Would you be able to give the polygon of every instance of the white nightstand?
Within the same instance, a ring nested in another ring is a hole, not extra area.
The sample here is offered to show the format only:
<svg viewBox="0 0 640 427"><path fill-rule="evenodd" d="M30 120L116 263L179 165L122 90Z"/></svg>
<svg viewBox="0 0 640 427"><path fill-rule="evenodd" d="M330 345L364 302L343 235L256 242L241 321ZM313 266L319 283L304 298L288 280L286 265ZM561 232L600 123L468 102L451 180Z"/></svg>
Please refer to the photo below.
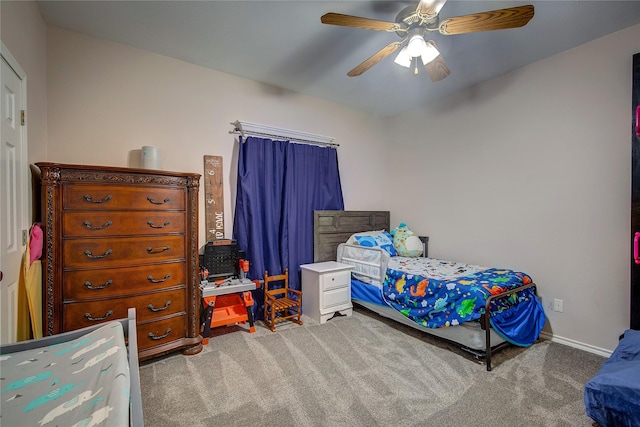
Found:
<svg viewBox="0 0 640 427"><path fill-rule="evenodd" d="M303 294L302 303L303 313L321 324L325 323L338 312L343 315L352 316L351 292L350 283L352 266L333 261L310 264L301 265L302 275L302 288Z"/></svg>

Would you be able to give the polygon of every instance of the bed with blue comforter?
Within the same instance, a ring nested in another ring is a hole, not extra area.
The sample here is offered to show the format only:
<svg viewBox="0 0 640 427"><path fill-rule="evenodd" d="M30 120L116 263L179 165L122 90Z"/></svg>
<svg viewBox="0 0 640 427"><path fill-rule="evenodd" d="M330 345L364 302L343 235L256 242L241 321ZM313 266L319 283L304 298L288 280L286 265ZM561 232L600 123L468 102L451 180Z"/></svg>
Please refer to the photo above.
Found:
<svg viewBox="0 0 640 427"><path fill-rule="evenodd" d="M358 211L314 210L314 262L335 260L352 266L351 297L354 302L383 316L455 343L486 361L487 370L491 370L491 352L506 343L527 347L537 340L546 320L544 310L536 294L536 285L528 274L504 268L493 268L428 258L428 237L419 238L403 223L390 232L390 211Z"/></svg>
<svg viewBox="0 0 640 427"><path fill-rule="evenodd" d="M413 321L427 328L444 328L479 319L486 311L489 297L507 293L516 288L533 283L531 277L525 273L502 268L491 268L430 258L397 256L390 258L382 288L384 299L389 305ZM537 340L545 321L544 311L536 295L534 287L530 287L509 294L502 298L491 298L489 307L491 324L504 339L515 345L528 346Z"/></svg>
<svg viewBox="0 0 640 427"><path fill-rule="evenodd" d="M483 330L484 337L480 346L471 347L484 349L487 370L491 370L492 334L496 333L503 341L520 346L530 346L538 339L546 320L543 308L535 292L536 287L531 277L526 273L503 268L492 268L425 257L390 256L387 252L379 248L345 244L339 244L337 260L353 266L352 299L381 314L406 323L405 319L425 331L432 331L435 335L458 342L468 349L469 345L467 339L460 340L453 334L438 332L472 324L478 326L474 332L465 331L459 333L465 337ZM387 307L401 315L401 319L384 312Z"/></svg>

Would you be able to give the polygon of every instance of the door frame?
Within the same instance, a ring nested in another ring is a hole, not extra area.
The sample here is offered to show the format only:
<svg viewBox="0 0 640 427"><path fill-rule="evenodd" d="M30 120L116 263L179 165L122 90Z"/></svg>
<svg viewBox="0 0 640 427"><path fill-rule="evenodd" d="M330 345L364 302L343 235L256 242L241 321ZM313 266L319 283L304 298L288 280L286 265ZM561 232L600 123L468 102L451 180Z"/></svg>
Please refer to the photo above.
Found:
<svg viewBox="0 0 640 427"><path fill-rule="evenodd" d="M640 53L635 53L633 57L632 80L632 135L631 139L632 149L632 180L631 215L631 239L632 243L631 266L630 301L630 329L640 330L640 266L635 258L639 248L640 243L636 237L636 233L640 231L640 136L636 135L637 118L636 113L637 109L640 104Z"/></svg>

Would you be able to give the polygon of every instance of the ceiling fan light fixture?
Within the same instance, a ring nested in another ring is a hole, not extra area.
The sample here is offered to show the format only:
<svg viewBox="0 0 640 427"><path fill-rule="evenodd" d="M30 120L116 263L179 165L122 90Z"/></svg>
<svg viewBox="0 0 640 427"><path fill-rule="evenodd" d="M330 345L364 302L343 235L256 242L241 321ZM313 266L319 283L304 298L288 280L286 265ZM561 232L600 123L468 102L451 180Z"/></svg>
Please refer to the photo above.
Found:
<svg viewBox="0 0 640 427"><path fill-rule="evenodd" d="M401 49L401 50L394 60L395 63L408 69L411 65L412 60L412 56L410 55L407 47L406 46Z"/></svg>
<svg viewBox="0 0 640 427"><path fill-rule="evenodd" d="M527 25L534 15L534 5L528 5L506 8L441 19L439 13L447 0L414 0L413 4L402 9L396 16L395 22L384 21L337 13L326 13L321 18L321 22L325 24L379 31L395 32L404 39L399 42L393 42L381 49L346 74L351 77L360 75L401 47L403 47L394 62L404 67L411 68L415 59L415 70L418 70L418 56L422 60L432 81L439 81L448 76L450 72L434 41L425 39L426 35L436 31L443 35L451 35L517 28Z"/></svg>
<svg viewBox="0 0 640 427"><path fill-rule="evenodd" d="M427 47L427 45L422 35L416 34L411 37L407 46L407 50L409 54L413 57L421 56Z"/></svg>
<svg viewBox="0 0 640 427"><path fill-rule="evenodd" d="M424 65L426 65L438 57L440 53L432 41L428 41L425 43L425 47L421 53L421 57Z"/></svg>

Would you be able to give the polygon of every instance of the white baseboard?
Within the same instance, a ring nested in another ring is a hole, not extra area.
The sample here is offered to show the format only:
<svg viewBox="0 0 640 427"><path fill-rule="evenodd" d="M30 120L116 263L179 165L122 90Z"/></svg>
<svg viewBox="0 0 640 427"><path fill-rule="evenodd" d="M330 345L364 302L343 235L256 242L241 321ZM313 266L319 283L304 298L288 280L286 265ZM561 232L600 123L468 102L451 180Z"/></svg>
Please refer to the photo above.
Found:
<svg viewBox="0 0 640 427"><path fill-rule="evenodd" d="M546 340L551 340L549 341L565 345L585 351L605 357L611 357L612 351L605 349L586 344L573 340L566 338L554 335L548 333L544 331L540 333L540 338Z"/></svg>

